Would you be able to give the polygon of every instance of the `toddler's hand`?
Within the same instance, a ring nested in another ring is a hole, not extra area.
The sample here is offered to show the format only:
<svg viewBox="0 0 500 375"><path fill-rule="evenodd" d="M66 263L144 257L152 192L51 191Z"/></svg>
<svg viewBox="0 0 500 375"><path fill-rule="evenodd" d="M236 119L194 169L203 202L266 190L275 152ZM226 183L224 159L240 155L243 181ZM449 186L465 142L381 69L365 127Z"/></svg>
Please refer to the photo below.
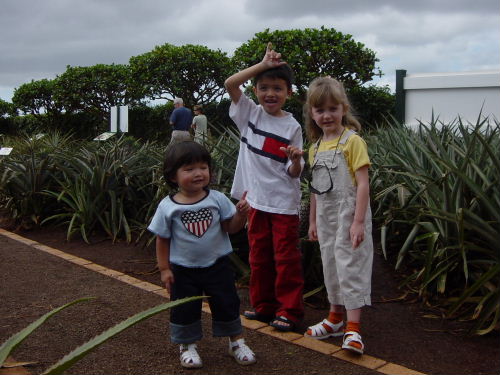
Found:
<svg viewBox="0 0 500 375"><path fill-rule="evenodd" d="M238 203L236 205L237 212L243 215L247 215L250 209L250 206L246 199L247 193L247 191L245 191L242 196Z"/></svg>
<svg viewBox="0 0 500 375"><path fill-rule="evenodd" d="M286 64L286 62L282 61L281 60L281 54L273 50L273 47L271 42L269 42L266 48L266 52L263 58L262 63L266 65L268 68L272 68L280 66Z"/></svg>
<svg viewBox="0 0 500 375"><path fill-rule="evenodd" d="M284 152L291 161L294 162L300 161L302 156L304 155L304 151L294 146L289 146L287 147L280 147L280 150Z"/></svg>
<svg viewBox="0 0 500 375"><path fill-rule="evenodd" d="M161 271L161 280L164 284L169 294L171 293L171 286L174 282L174 277L172 271L169 269L165 269Z"/></svg>

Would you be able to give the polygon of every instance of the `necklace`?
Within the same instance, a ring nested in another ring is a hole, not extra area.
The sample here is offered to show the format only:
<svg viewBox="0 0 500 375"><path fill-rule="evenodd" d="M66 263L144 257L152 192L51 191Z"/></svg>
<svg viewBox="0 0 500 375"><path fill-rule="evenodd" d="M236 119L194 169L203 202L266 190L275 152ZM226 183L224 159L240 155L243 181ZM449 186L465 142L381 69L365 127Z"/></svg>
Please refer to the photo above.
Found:
<svg viewBox="0 0 500 375"><path fill-rule="evenodd" d="M319 195L324 194L330 192L333 188L333 180L329 168L323 160L323 166L319 166L326 168L330 182L329 187L325 190L319 190L315 188L312 184L312 175L308 184L309 190L313 193ZM316 164L316 157L320 143L322 138L321 138L316 142L314 151L313 164L310 170L314 171ZM342 139L343 133L344 135L345 128L344 128L339 138L334 150L334 154L332 160L332 165L334 165L335 158L337 153L338 147Z"/></svg>
<svg viewBox="0 0 500 375"><path fill-rule="evenodd" d="M313 159L313 164L315 164L315 161L319 146L323 138L322 136L316 143L315 145ZM345 126L338 138L338 141L335 147L334 152L335 150L334 156L332 160L332 162L334 161L337 150L343 135L345 131Z"/></svg>

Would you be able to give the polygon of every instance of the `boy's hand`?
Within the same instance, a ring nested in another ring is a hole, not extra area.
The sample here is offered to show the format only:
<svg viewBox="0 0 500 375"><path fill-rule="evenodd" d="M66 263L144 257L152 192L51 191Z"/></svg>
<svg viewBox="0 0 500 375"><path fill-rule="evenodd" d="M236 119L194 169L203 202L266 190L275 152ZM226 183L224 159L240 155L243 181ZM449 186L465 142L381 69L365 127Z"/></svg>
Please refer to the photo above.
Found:
<svg viewBox="0 0 500 375"><path fill-rule="evenodd" d="M268 68L273 68L286 64L286 63L287 62L281 61L281 54L273 50L273 47L271 42L269 42L266 48L266 52L263 58L262 63Z"/></svg>
<svg viewBox="0 0 500 375"><path fill-rule="evenodd" d="M301 158L304 154L304 151L294 146L289 146L287 147L280 147L280 150L284 152L289 159L293 162L300 162Z"/></svg>
<svg viewBox="0 0 500 375"><path fill-rule="evenodd" d="M245 191L242 196L238 203L236 205L237 212L242 215L247 215L250 209L250 206L246 199L247 193L247 191Z"/></svg>
<svg viewBox="0 0 500 375"><path fill-rule="evenodd" d="M290 176L296 178L300 176L302 171L302 166L301 161L304 151L294 146L288 146L286 147L280 147L280 150L284 152L290 161L292 162L287 171Z"/></svg>

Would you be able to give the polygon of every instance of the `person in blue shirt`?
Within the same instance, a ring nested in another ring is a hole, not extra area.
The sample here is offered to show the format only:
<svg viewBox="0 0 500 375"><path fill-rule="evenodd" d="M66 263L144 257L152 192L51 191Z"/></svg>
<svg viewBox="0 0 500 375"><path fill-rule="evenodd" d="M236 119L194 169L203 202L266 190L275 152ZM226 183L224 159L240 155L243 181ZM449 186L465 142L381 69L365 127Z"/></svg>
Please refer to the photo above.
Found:
<svg viewBox="0 0 500 375"><path fill-rule="evenodd" d="M245 343L239 311L240 303L235 284L235 277L229 258L232 248L228 234L238 232L245 225L250 207L244 195L235 206L223 193L208 188L211 176L211 156L203 146L193 141L183 141L167 148L163 169L164 179L176 192L169 195L160 202L148 229L156 235L156 254L158 266L161 272L161 279L170 295L171 301L193 296L207 295L212 315L212 332L214 336L229 336L229 353L241 366L256 363L255 355ZM202 337L201 312L202 303L200 299L172 308L170 319L170 333L171 341L180 345L180 360L183 367L202 367L202 361L197 351L197 343Z"/></svg>
<svg viewBox="0 0 500 375"><path fill-rule="evenodd" d="M177 142L191 140L191 136L189 132L192 122L193 117L191 111L184 106L183 98L175 98L173 102L174 108L169 121L172 128L172 133L170 142L169 146Z"/></svg>

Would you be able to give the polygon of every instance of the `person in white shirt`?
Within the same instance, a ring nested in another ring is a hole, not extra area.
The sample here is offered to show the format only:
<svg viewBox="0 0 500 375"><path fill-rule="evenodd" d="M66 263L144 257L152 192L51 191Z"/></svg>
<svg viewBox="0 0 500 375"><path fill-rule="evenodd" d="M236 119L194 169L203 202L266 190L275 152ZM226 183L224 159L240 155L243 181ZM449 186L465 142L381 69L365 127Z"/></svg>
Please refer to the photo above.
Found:
<svg viewBox="0 0 500 375"><path fill-rule="evenodd" d="M246 198L250 206L248 233L250 249L249 261L251 266L250 289L250 302L255 310L243 312L247 318L265 321L278 330L285 331L293 330L303 317L304 311L302 296L304 280L299 245L299 219L298 215L301 195L299 178L304 167L302 130L300 125L291 114L281 109L292 92L293 72L289 66L281 60L281 55L272 49L270 43L261 62L234 74L225 81L225 86L231 98L230 116L240 130L240 149L231 194L233 198L240 199L245 191L249 191ZM244 95L240 86L254 77L254 91L259 105Z"/></svg>
<svg viewBox="0 0 500 375"><path fill-rule="evenodd" d="M201 144L205 144L207 140L208 136L208 132L207 123L208 123L206 115L203 112L203 108L199 105L194 105L193 109L195 116L191 126L194 131L194 141Z"/></svg>

